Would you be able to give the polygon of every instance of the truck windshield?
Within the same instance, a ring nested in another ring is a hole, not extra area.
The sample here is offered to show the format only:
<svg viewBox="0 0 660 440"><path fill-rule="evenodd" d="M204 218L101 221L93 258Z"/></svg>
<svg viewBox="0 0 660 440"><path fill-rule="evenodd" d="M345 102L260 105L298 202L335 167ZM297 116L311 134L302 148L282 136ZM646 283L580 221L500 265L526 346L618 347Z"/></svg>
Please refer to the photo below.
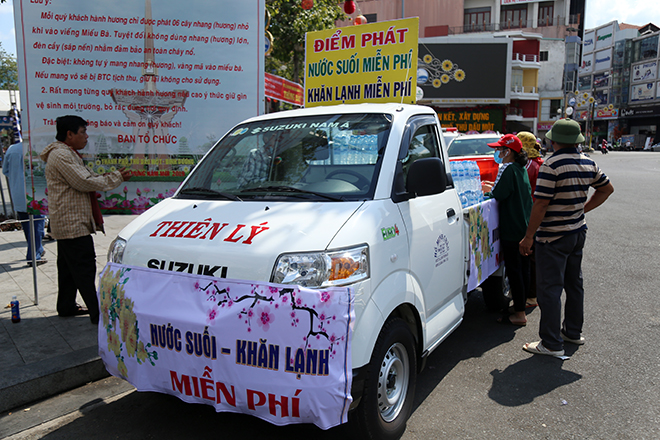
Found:
<svg viewBox="0 0 660 440"><path fill-rule="evenodd" d="M241 124L232 130L216 144L205 158L197 166L177 194L176 198L226 200L276 200L289 199L295 201L321 200L326 201L361 200L371 199L374 193L382 155L389 135L392 117L386 114L336 114L285 118Z"/></svg>

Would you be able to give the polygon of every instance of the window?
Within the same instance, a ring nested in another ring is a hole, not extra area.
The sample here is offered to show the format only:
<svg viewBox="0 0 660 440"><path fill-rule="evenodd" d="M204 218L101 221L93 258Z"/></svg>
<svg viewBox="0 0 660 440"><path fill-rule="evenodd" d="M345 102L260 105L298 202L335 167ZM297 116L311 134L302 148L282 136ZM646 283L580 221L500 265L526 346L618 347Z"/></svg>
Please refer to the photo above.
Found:
<svg viewBox="0 0 660 440"><path fill-rule="evenodd" d="M544 61L548 61L548 51L540 51L539 58L539 59L542 63Z"/></svg>
<svg viewBox="0 0 660 440"><path fill-rule="evenodd" d="M364 16L367 20L367 23L376 23L377 21L377 14L375 13L371 13L373 14L364 14Z"/></svg>
<svg viewBox="0 0 660 440"><path fill-rule="evenodd" d="M657 58L658 50L658 43L659 39L657 35L651 37L640 40L634 42L634 58L633 62L641 61L646 59Z"/></svg>
<svg viewBox="0 0 660 440"><path fill-rule="evenodd" d="M603 73L594 75L593 78L593 87L596 88L601 88L608 87L609 85L609 80L610 76L609 72L605 72Z"/></svg>
<svg viewBox="0 0 660 440"><path fill-rule="evenodd" d="M595 91L594 97L596 102L596 105L607 105L609 102L609 95L608 90L601 90L599 91Z"/></svg>
<svg viewBox="0 0 660 440"><path fill-rule="evenodd" d="M472 32L490 30L491 14L491 7L483 7L485 8L480 8L464 9L464 22L465 32Z"/></svg>
<svg viewBox="0 0 660 440"><path fill-rule="evenodd" d="M562 106L562 99L541 99L541 110L540 121L550 121L555 120L560 116L558 111Z"/></svg>
<svg viewBox="0 0 660 440"><path fill-rule="evenodd" d="M426 125L419 128L415 133L410 143L406 157L403 160L403 169L404 175L407 179L407 174L410 167L413 162L418 159L430 157L438 157L438 145L434 127L435 126Z"/></svg>
<svg viewBox="0 0 660 440"><path fill-rule="evenodd" d="M393 199L396 203L407 199L407 192L406 187L407 175L413 162L418 159L433 157L441 157L439 151L439 134L436 128L435 118L429 115L423 116L412 117L408 122L404 136L405 141L401 142L395 173L393 189Z"/></svg>
<svg viewBox="0 0 660 440"><path fill-rule="evenodd" d="M538 26L553 26L553 2L543 2L539 3Z"/></svg>
<svg viewBox="0 0 660 440"><path fill-rule="evenodd" d="M523 71L518 69L513 69L512 71L511 82L511 87L512 91L522 92L523 88Z"/></svg>
<svg viewBox="0 0 660 440"><path fill-rule="evenodd" d="M580 48L581 44L576 42L574 43L566 43L565 48L566 46L566 64L580 64Z"/></svg>
<svg viewBox="0 0 660 440"><path fill-rule="evenodd" d="M591 75L587 75L589 76L583 76L579 77L578 90L581 91L589 90L593 87L591 87L592 83L592 79Z"/></svg>
<svg viewBox="0 0 660 440"><path fill-rule="evenodd" d="M519 6L503 7L501 13L502 18L501 29L523 28L527 26L527 5Z"/></svg>
<svg viewBox="0 0 660 440"><path fill-rule="evenodd" d="M495 143L502 137L498 135L491 137L484 137L480 135L476 135L479 137L472 137L468 136L459 137L454 140L449 147L448 152L448 157L475 156L492 155L495 150L487 145L489 143Z"/></svg>
<svg viewBox="0 0 660 440"><path fill-rule="evenodd" d="M373 196L380 166L380 159L388 138L391 122L391 115L376 113L348 113L294 117L283 117L278 119L255 121L243 124L221 139L196 167L186 184L181 187L179 198L203 198L215 200L231 199L237 197L242 200L281 200L286 197L297 201L310 200L365 200Z"/></svg>

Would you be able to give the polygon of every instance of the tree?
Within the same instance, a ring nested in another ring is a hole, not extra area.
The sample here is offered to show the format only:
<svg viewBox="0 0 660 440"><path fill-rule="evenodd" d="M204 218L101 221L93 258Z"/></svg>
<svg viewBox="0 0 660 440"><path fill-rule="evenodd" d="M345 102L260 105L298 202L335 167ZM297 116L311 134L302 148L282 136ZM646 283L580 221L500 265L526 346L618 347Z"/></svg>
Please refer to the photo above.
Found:
<svg viewBox="0 0 660 440"><path fill-rule="evenodd" d="M13 57L6 52L0 42L0 90L13 90L18 89L18 71L16 58Z"/></svg>
<svg viewBox="0 0 660 440"><path fill-rule="evenodd" d="M345 19L346 16L337 0L314 0L314 6L308 10L303 10L300 1L282 0L266 0L266 8L271 16L270 25L268 29L274 37L273 50L266 61L266 70L288 78L300 84L301 70L304 61L305 33L315 31L333 28L335 25L335 21Z"/></svg>

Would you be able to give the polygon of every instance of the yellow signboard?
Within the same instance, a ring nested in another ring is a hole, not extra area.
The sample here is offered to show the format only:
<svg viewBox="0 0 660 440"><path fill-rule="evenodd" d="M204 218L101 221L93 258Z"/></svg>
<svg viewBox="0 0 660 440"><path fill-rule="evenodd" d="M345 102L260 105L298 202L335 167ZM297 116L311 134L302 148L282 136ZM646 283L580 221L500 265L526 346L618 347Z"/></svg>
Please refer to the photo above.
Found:
<svg viewBox="0 0 660 440"><path fill-rule="evenodd" d="M416 82L419 18L413 18L306 33L305 96L305 107L347 103L382 102L416 103Z"/></svg>

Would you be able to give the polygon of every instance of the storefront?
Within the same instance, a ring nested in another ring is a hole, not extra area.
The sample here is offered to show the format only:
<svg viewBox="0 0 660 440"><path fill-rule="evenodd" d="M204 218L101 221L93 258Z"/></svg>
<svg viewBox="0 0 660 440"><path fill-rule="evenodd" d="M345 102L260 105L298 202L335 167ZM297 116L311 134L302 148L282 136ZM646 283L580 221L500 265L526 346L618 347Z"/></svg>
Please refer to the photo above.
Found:
<svg viewBox="0 0 660 440"><path fill-rule="evenodd" d="M469 133L498 132L503 133L507 130L504 117L505 105L493 105L491 106L480 106L459 108L453 107L451 108L433 107L437 114L442 127L456 127L459 132L464 133Z"/></svg>
<svg viewBox="0 0 660 440"><path fill-rule="evenodd" d="M602 107L594 110L591 116L588 110L577 111L575 119L580 123L588 143L589 141L590 129L593 135L591 147L595 148L605 139L609 142L613 142L621 135L613 129L617 126L617 122L619 115L619 108ZM594 119L590 122L590 117Z"/></svg>
<svg viewBox="0 0 660 440"><path fill-rule="evenodd" d="M619 120L623 134L635 134L635 148L644 148L647 142L654 144L660 142L660 134L657 129L660 124L660 105L653 105L651 106L622 108Z"/></svg>

